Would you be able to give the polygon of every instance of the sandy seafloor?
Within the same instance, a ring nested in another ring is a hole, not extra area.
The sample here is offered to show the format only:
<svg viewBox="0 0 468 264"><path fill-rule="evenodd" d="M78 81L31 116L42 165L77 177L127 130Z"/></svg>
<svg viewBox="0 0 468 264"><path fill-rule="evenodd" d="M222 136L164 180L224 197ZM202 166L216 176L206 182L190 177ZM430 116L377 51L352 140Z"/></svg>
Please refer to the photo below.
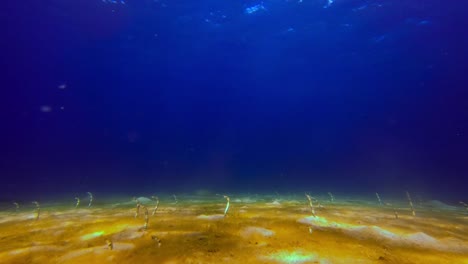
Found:
<svg viewBox="0 0 468 264"><path fill-rule="evenodd" d="M226 199L221 195L177 195L177 203L171 195L160 196L160 205L152 216L156 200L139 196L140 210L136 216L137 202L130 197L116 198L94 198L92 205L88 207L89 200L83 198L76 209L74 199L40 203L39 220L35 206L29 202L19 203L19 210L12 204L2 204L0 214L0 263L203 263L413 263L468 263L468 210L459 204L448 205L438 201L417 202L413 205L417 216L413 216L407 200L385 202L381 205L375 200L337 198L333 201L325 196L313 201L315 217L304 194L283 196L279 195L240 195L230 194L230 206L225 217ZM145 230L145 208L148 208L148 225Z"/></svg>

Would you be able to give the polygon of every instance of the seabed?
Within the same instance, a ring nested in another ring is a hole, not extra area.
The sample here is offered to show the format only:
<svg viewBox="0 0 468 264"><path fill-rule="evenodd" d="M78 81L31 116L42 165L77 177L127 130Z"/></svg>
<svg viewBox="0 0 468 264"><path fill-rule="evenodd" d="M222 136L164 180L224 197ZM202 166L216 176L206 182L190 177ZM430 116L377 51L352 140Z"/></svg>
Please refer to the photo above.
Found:
<svg viewBox="0 0 468 264"><path fill-rule="evenodd" d="M142 197L133 200L127 197L122 199L95 199L89 208L85 198L76 209L73 200L50 203L41 203L38 218L36 205L30 203L20 204L17 211L14 205L2 204L0 214L0 263L163 263L289 263L422 263L426 264L457 263L468 263L468 210L461 206L451 206L435 201L425 202L414 206L416 217L405 200L380 205L377 201L358 199L313 199L312 209L305 195L278 196L258 195L232 195L226 215L226 197L216 195L208 196L178 195L176 200L169 195L160 198L160 204L153 216L152 212L156 204L154 199ZM140 209L137 215L137 203ZM144 215L147 208L148 216Z"/></svg>

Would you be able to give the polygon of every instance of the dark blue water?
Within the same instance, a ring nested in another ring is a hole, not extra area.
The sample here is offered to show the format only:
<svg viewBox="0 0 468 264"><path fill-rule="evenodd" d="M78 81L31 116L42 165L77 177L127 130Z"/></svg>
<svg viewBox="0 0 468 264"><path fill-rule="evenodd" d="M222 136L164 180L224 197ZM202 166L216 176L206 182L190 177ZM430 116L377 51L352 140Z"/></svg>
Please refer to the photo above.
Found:
<svg viewBox="0 0 468 264"><path fill-rule="evenodd" d="M370 195L376 191L404 196L404 191L409 190L428 198L465 199L468 170L468 43L466 5L458 1L382 1L337 0L329 5L321 0L286 1L282 0L251 1L189 0L126 0L126 4L97 0L27 0L4 2L0 11L1 112L0 198L8 201L19 196L48 196L86 192L135 194L155 192L186 192L202 189L238 192L307 191Z"/></svg>

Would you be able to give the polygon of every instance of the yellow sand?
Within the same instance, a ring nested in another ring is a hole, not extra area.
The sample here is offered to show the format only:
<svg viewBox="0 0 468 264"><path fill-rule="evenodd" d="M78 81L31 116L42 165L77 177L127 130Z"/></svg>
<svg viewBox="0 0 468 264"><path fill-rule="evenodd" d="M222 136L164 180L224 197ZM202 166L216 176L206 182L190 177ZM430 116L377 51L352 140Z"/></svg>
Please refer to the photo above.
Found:
<svg viewBox="0 0 468 264"><path fill-rule="evenodd" d="M399 219L395 219L392 209L364 203L343 202L325 203L324 207L316 209L317 218L311 216L307 200L269 199L236 199L233 195L227 217L223 218L225 202L221 199L194 201L180 196L177 204L163 200L155 216L150 216L148 230L143 230L144 214L135 219L135 208L131 205L112 207L108 203L89 208L58 208L42 206L40 220L34 221L34 210L24 209L17 213L13 210L0 212L0 263L139 263L300 263L393 263L397 264L412 263L436 264L451 263L468 263L468 222L465 211L435 211L425 208L415 208L419 211L416 217L412 217L408 208L398 207ZM109 249L107 241L113 242L113 249Z"/></svg>

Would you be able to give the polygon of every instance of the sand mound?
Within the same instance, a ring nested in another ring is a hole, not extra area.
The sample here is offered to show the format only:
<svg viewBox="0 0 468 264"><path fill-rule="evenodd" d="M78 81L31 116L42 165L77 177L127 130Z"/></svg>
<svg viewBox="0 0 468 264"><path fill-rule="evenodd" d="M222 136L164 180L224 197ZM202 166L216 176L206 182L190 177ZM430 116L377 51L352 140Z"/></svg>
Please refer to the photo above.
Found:
<svg viewBox="0 0 468 264"><path fill-rule="evenodd" d="M275 232L268 229L263 228L259 227L250 226L245 228L241 231L241 236L243 236L245 238L255 235L259 235L265 237L270 237L274 235L275 233Z"/></svg>
<svg viewBox="0 0 468 264"><path fill-rule="evenodd" d="M298 222L310 225L323 230L331 230L340 231L349 236L362 240L376 240L380 242L390 244L396 246L420 248L449 252L462 253L468 253L468 243L464 241L455 238L445 239L437 239L422 232L420 232L409 234L400 234L392 232L377 226L354 225L343 223L331 222L322 217L315 217L314 216L303 218L298 220Z"/></svg>
<svg viewBox="0 0 468 264"><path fill-rule="evenodd" d="M214 215L201 215L197 216L197 219L208 220L219 220L224 218L224 215L218 214Z"/></svg>

